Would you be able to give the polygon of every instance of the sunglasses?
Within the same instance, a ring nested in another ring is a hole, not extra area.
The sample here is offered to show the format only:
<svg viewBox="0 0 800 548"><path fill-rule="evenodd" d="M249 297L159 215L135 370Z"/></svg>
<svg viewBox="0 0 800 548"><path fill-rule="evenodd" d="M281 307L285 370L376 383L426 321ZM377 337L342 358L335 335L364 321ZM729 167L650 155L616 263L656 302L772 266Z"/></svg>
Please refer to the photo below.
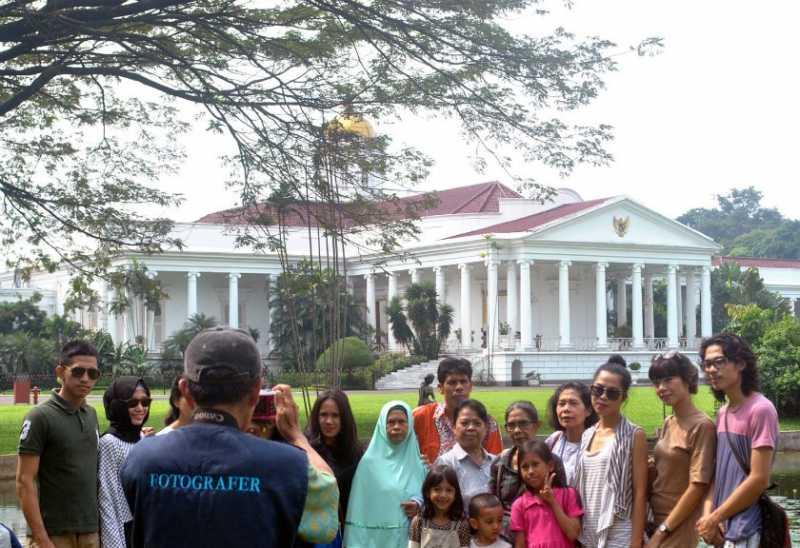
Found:
<svg viewBox="0 0 800 548"><path fill-rule="evenodd" d="M602 386L604 385L592 384L590 389L592 396L599 398L605 394L608 400L615 401L619 399L622 395L622 390L615 388Z"/></svg>
<svg viewBox="0 0 800 548"><path fill-rule="evenodd" d="M151 398L132 398L127 401L127 406L132 409L136 407L140 404L146 408L150 407L152 400Z"/></svg>
<svg viewBox="0 0 800 548"><path fill-rule="evenodd" d="M77 378L82 378L87 373L91 380L97 380L101 376L101 372L96 368L87 368L79 366L69 367L68 369L72 377Z"/></svg>

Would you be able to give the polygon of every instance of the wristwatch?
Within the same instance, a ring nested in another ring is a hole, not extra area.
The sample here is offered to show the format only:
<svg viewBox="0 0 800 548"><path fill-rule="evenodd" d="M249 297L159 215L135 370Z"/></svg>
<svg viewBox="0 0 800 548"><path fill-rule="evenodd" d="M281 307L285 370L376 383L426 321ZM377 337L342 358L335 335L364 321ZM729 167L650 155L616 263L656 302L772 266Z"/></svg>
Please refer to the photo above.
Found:
<svg viewBox="0 0 800 548"><path fill-rule="evenodd" d="M665 535L669 535L672 531L666 524L666 522L662 522L664 523L660 524L657 530L661 533Z"/></svg>

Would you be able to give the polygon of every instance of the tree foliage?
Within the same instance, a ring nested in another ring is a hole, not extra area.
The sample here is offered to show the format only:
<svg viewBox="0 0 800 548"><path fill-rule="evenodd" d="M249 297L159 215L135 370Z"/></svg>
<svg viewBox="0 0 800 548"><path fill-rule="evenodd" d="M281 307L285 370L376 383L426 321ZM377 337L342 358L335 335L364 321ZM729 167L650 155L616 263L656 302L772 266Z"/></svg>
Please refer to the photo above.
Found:
<svg viewBox="0 0 800 548"><path fill-rule="evenodd" d="M424 356L428 359L437 359L441 345L449 337L453 320L453 309L449 304L439 304L434 285L428 281L416 284L411 284L405 291L405 306L397 296L390 301L387 311L391 328L397 342L405 347L414 354Z"/></svg>
<svg viewBox="0 0 800 548"><path fill-rule="evenodd" d="M366 341L370 335L370 327L365 323L363 303L358 303L347 292L343 277L334 275L330 269L321 269L309 261L302 261L277 277L271 292L270 303L271 322L270 327L273 349L272 356L277 357L286 370L310 371L321 353L335 341L341 339L335 335L341 333L348 337L354 336ZM342 306L335 306L338 301Z"/></svg>
<svg viewBox="0 0 800 548"><path fill-rule="evenodd" d="M578 162L605 163L611 158L604 148L611 128L570 122L553 114L586 106L602 91L605 74L618 68L616 44L594 37L581 39L559 27L553 32L527 36L508 32L501 23L518 16L543 17L547 11L535 0L492 0L453 2L298 0L261 4L232 0L135 0L104 2L92 0L0 1L0 185L5 207L0 231L11 262L21 268L54 268L65 260L86 275L100 275L121 252L156 252L182 243L170 236L171 222L143 215L141 204L174 207L180 199L155 189L154 182L179 166L182 155L176 136L186 129L188 114L196 114L210 132L227 134L235 148L232 181L245 207L263 204L268 198L325 202L332 196L347 197L356 210L376 198L389 203L398 197L393 189L423 177L429 161L412 149L393 145L385 135L358 147L330 142L330 122L348 108L373 119L394 120L409 114L441 113L456 119L483 159L494 157L506 166L511 160L497 153L497 145L514 147L526 159L568 174ZM334 184L321 175L342 167L370 175L372 184L358 187ZM519 185L538 197L546 195L540 182L519 178ZM364 243L377 248L387 248L386 232ZM649 53L659 41L650 39L638 44L637 53ZM243 241L251 245L272 245L250 233ZM309 179L328 182L308 185Z"/></svg>
<svg viewBox="0 0 800 548"><path fill-rule="evenodd" d="M730 305L756 305L761 308L773 311L777 319L786 314L788 310L786 301L777 294L766 289L757 269L753 268L742 269L738 264L726 262L711 272L712 320L712 325L714 332L719 332L732 320L729 311Z"/></svg>
<svg viewBox="0 0 800 548"><path fill-rule="evenodd" d="M362 340L356 337L348 337L335 342L320 355L316 362L316 369L322 371L330 371L333 366L338 364L341 369L346 371L351 372L355 369L363 369L369 366L375 361L375 357L367 344Z"/></svg>
<svg viewBox="0 0 800 548"><path fill-rule="evenodd" d="M736 256L793 259L800 259L800 221L785 219L777 209L762 207L761 202L763 194L752 186L741 189L732 189L727 195L717 195L718 206L714 208L693 208L676 219L712 238L723 247L723 254Z"/></svg>
<svg viewBox="0 0 800 548"><path fill-rule="evenodd" d="M210 317L201 313L190 316L180 329L163 341L162 348L161 357L164 364L168 367L177 369L181 366L185 351L192 339L201 331L205 329L216 327L218 323L214 317Z"/></svg>
<svg viewBox="0 0 800 548"><path fill-rule="evenodd" d="M759 358L759 366L762 389L764 393L776 406L781 416L800 416L800 323L796 318L788 317L773 323L766 328L760 341L756 348L756 352Z"/></svg>

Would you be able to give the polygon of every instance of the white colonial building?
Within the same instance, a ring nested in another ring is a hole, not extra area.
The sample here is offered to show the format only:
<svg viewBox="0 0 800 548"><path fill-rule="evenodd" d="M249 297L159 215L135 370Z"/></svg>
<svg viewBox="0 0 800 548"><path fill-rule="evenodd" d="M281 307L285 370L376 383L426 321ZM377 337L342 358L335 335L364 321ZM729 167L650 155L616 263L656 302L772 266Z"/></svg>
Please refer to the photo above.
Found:
<svg viewBox="0 0 800 548"><path fill-rule="evenodd" d="M435 283L439 297L453 307L457 331L448 342L448 352L466 354L478 362L477 367L501 383L516 382L535 369L545 379L586 378L609 352L620 352L646 366L654 352L674 348L695 349L700 337L711 334L710 272L719 247L709 238L624 196L585 201L572 190L560 189L553 201L544 205L524 198L503 184L492 182L438 191L438 204L425 212L420 222L421 238L405 244L406 259L394 259L362 253L349 253L346 269L355 295L364 299L368 322L375 327L385 347L396 349L385 315L387 302L414 281L425 280ZM266 354L270 351L268 298L271 281L283 271L277 256L235 248L232 226L241 215L228 211L209 214L194 223L177 225L175 230L186 248L142 259L151 274L159 279L168 295L158 315L137 305L121 318L104 312L79 314L78 319L89 327L104 327L118 340L143 340L153 352L194 313L204 313L227 325L257 328L263 335L259 343ZM0 275L0 299L38 290L52 311L62 312L69 273L37 274L22 288L12 274ZM654 331L653 281L666 281L667 326L664 332ZM308 248L305 221L298 216L287 243L290 260L302 260ZM800 263L778 282L784 294L800 298ZM625 337L608 337L607 310L616 310L616 324L624 327Z"/></svg>

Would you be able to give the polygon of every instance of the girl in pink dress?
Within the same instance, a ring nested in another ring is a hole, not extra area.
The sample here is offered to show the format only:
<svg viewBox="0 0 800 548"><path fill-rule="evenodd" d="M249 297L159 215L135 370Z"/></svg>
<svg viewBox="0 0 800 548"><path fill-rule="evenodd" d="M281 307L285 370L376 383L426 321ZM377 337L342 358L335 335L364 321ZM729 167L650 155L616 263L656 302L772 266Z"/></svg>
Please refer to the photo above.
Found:
<svg viewBox="0 0 800 548"><path fill-rule="evenodd" d="M518 461L519 473L526 486L526 491L512 504L511 519L511 530L517 533L515 540L515 548L573 548L581 530L581 518L583 511L576 490L567 486L563 466L558 458L554 456L546 443L538 440L531 440L523 444L518 451Z"/></svg>

